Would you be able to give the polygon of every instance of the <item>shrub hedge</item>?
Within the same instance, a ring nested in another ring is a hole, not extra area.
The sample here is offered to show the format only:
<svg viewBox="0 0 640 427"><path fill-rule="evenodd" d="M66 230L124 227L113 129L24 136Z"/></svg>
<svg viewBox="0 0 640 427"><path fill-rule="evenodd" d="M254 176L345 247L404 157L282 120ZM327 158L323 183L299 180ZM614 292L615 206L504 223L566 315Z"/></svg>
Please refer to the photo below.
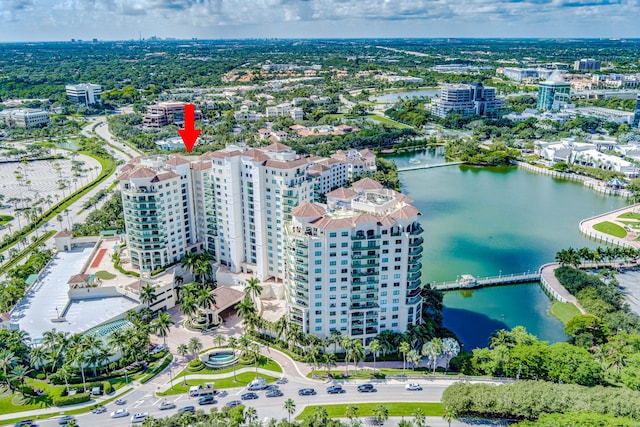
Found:
<svg viewBox="0 0 640 427"><path fill-rule="evenodd" d="M86 402L90 400L90 392L85 392L83 393L78 393L74 395L70 396L59 396L53 397L53 404L58 407Z"/></svg>

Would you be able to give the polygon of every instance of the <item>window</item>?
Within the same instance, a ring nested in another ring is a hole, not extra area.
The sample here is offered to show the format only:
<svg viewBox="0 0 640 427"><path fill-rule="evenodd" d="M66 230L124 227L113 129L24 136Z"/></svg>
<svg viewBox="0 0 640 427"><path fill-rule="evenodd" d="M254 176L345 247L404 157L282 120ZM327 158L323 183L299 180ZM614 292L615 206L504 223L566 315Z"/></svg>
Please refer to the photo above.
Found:
<svg viewBox="0 0 640 427"><path fill-rule="evenodd" d="M337 237L337 233L335 232L331 232L329 235L330 238L334 238Z"/></svg>
<svg viewBox="0 0 640 427"><path fill-rule="evenodd" d="M317 274L321 274L322 273L322 269L321 268L317 268L313 271Z"/></svg>
<svg viewBox="0 0 640 427"><path fill-rule="evenodd" d="M321 242L315 242L314 245L314 247L319 248L321 247Z"/></svg>

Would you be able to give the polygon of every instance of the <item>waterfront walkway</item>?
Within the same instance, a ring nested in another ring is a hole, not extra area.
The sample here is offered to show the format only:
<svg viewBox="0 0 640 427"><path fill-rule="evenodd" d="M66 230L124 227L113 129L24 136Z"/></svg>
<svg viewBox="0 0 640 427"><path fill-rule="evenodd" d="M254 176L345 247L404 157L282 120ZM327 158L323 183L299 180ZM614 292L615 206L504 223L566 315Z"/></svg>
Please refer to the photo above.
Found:
<svg viewBox="0 0 640 427"><path fill-rule="evenodd" d="M402 172L416 170L443 167L463 164L467 163L465 162L447 162L449 163L430 164L426 164L397 168L398 172Z"/></svg>
<svg viewBox="0 0 640 427"><path fill-rule="evenodd" d="M540 280L540 273L536 272L528 272L524 273L510 274L503 275L480 278L474 278L470 280L460 279L450 282L445 282L433 285L433 288L439 290L443 291L461 289L468 289L492 286L506 285L520 283L536 282Z"/></svg>
<svg viewBox="0 0 640 427"><path fill-rule="evenodd" d="M582 314L586 314L585 309L580 304L575 296L573 295L562 286L555 275L555 270L561 266L557 263L544 264L540 269L540 279L543 286L553 297L555 299L561 302L567 302L576 306Z"/></svg>
<svg viewBox="0 0 640 427"><path fill-rule="evenodd" d="M580 232L596 242L622 247L630 247L636 249L640 249L640 241L638 240L640 233L640 218L619 218L624 214L640 214L640 204L635 204L623 208L582 220L579 225ZM626 235L621 238L595 230L594 226L603 222L610 222L621 227L626 230Z"/></svg>

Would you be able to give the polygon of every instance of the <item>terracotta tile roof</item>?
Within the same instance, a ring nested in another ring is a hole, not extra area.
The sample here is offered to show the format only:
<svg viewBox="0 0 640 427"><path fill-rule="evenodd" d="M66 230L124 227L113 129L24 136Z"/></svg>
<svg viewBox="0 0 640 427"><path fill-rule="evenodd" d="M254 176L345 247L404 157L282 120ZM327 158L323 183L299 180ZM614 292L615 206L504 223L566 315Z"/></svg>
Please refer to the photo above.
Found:
<svg viewBox="0 0 640 427"><path fill-rule="evenodd" d="M176 166L189 163L191 162L185 158L181 156L179 156L175 155L170 157L170 159L166 161L166 164L173 166Z"/></svg>
<svg viewBox="0 0 640 427"><path fill-rule="evenodd" d="M336 198L343 200L347 200L352 198L356 196L357 194L354 190L346 188L341 187L341 188L336 189L326 194L326 197L329 198L329 197Z"/></svg>
<svg viewBox="0 0 640 427"><path fill-rule="evenodd" d="M411 204L415 201L413 199L406 195L405 194L396 192L395 197L397 201L402 202L409 204Z"/></svg>
<svg viewBox="0 0 640 427"><path fill-rule="evenodd" d="M158 182L176 178L180 177L180 175L170 170L164 172L162 172L158 174L153 178L151 182Z"/></svg>
<svg viewBox="0 0 640 427"><path fill-rule="evenodd" d="M389 214L390 217L400 219L408 219L413 217L417 215L421 215L420 211L412 205L406 205Z"/></svg>
<svg viewBox="0 0 640 427"><path fill-rule="evenodd" d="M253 161L262 162L269 160L269 157L262 151L258 149L253 148L248 150L243 153L243 156L248 157L250 157Z"/></svg>
<svg viewBox="0 0 640 427"><path fill-rule="evenodd" d="M370 178L364 178L352 184L352 187L359 190L369 190L382 189L383 187L380 183Z"/></svg>
<svg viewBox="0 0 640 427"><path fill-rule="evenodd" d="M380 218L368 213L364 213L362 214L357 216L354 221L356 223L373 223L377 224L379 222Z"/></svg>
<svg viewBox="0 0 640 427"><path fill-rule="evenodd" d="M54 235L54 238L64 237L68 237L72 236L72 232L65 229L65 230L60 231Z"/></svg>
<svg viewBox="0 0 640 427"><path fill-rule="evenodd" d="M139 279L134 282L126 286L128 288L134 291L139 294L142 289L143 288L150 285L149 283L141 279Z"/></svg>
<svg viewBox="0 0 640 427"><path fill-rule="evenodd" d="M127 163L121 167L120 170L121 173L132 169L136 166L135 165L131 163Z"/></svg>
<svg viewBox="0 0 640 427"><path fill-rule="evenodd" d="M0 322L5 322L10 320L10 313L6 312L2 312L4 313L0 313Z"/></svg>
<svg viewBox="0 0 640 427"><path fill-rule="evenodd" d="M196 170L201 170L199 171L211 169L211 165L212 166L210 162L192 162L190 166L191 169Z"/></svg>
<svg viewBox="0 0 640 427"><path fill-rule="evenodd" d="M81 283L85 283L89 280L90 276L89 274L77 274L72 276L71 276L67 282L67 284Z"/></svg>
<svg viewBox="0 0 640 427"><path fill-rule="evenodd" d="M325 208L315 203L308 202L302 204L291 210L291 215L294 216L304 218L309 218L320 217L324 216L327 212Z"/></svg>
<svg viewBox="0 0 640 427"><path fill-rule="evenodd" d="M383 226L391 226L396 224L397 222L392 218L388 216L383 216L385 217L381 218L380 223Z"/></svg>
<svg viewBox="0 0 640 427"><path fill-rule="evenodd" d="M284 144L277 142L276 142L264 148L264 150L275 152L288 151L292 150L291 149L290 147Z"/></svg>
<svg viewBox="0 0 640 427"><path fill-rule="evenodd" d="M324 217L312 222L314 226L320 229L341 229L350 228L354 225L352 217L342 218L332 218Z"/></svg>
<svg viewBox="0 0 640 427"><path fill-rule="evenodd" d="M213 154L214 153L210 151L205 153L204 153L198 157L201 160L211 160L212 157L214 157Z"/></svg>
<svg viewBox="0 0 640 427"><path fill-rule="evenodd" d="M156 173L154 170L144 167L139 167L129 173L129 178L150 178L155 177Z"/></svg>
<svg viewBox="0 0 640 427"><path fill-rule="evenodd" d="M361 157L374 157L376 156L375 153L368 149L364 149L359 152L359 153Z"/></svg>
<svg viewBox="0 0 640 427"><path fill-rule="evenodd" d="M223 150L220 150L213 152L211 156L213 158L222 158L238 156L243 154L238 150L229 151Z"/></svg>
<svg viewBox="0 0 640 427"><path fill-rule="evenodd" d="M125 172L121 174L120 174L117 179L122 181L127 180L128 180L130 176L130 172Z"/></svg>
<svg viewBox="0 0 640 427"><path fill-rule="evenodd" d="M293 169L303 165L307 164L307 158L301 158L292 161L288 161L268 160L265 165L265 166L277 169Z"/></svg>

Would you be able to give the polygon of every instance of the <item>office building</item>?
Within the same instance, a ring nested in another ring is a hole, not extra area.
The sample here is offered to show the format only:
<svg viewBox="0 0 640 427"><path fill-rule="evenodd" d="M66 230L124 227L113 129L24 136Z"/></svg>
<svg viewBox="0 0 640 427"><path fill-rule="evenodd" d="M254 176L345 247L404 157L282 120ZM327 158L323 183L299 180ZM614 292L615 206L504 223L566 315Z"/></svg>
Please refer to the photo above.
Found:
<svg viewBox="0 0 640 427"><path fill-rule="evenodd" d="M588 59L582 59L575 61L573 66L574 70L579 71L597 71L601 69L601 61L590 58Z"/></svg>
<svg viewBox="0 0 640 427"><path fill-rule="evenodd" d="M83 84L66 85L66 94L68 99L74 104L88 106L100 103L101 87L100 85L88 83L81 83Z"/></svg>
<svg viewBox="0 0 640 427"><path fill-rule="evenodd" d="M418 221L420 213L406 196L383 187L376 181L366 178L353 184L352 188L340 188L326 194L327 204L305 203L293 209L291 222L286 225L286 247L285 251L287 308L290 321L306 332L327 338L334 329L350 337L363 339L366 344L383 330L401 332L421 322L421 299L420 295L423 231Z"/></svg>
<svg viewBox="0 0 640 427"><path fill-rule="evenodd" d="M184 122L184 102L172 101L167 101L147 106L145 115L143 117L143 126L149 128L159 128L171 124L180 124ZM194 110L194 116L195 120L202 120L203 116L201 110Z"/></svg>
<svg viewBox="0 0 640 427"><path fill-rule="evenodd" d="M497 117L500 111L504 106L504 101L496 96L496 92L494 87L485 87L480 83L473 83L469 84L455 84L445 85L441 90L440 97L433 99L431 104L427 104L426 108L433 114L439 117L446 117L448 114L453 113L464 115L478 115L484 117Z"/></svg>
<svg viewBox="0 0 640 427"><path fill-rule="evenodd" d="M11 127L15 126L16 127L29 128L43 126L49 123L49 113L43 110L30 108L19 108L15 109L9 109L0 111L0 123L3 123Z"/></svg>
<svg viewBox="0 0 640 427"><path fill-rule="evenodd" d="M548 79L539 84L537 107L539 110L546 111L557 110L570 103L570 83L566 82L559 72L554 72Z"/></svg>

